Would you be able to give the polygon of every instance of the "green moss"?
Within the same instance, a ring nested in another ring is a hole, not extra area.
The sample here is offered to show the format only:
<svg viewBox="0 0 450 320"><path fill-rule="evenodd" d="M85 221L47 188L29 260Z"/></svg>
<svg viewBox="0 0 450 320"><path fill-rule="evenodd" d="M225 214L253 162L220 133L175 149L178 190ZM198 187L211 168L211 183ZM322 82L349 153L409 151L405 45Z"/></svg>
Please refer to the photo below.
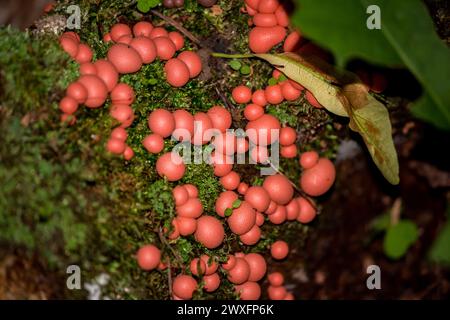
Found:
<svg viewBox="0 0 450 320"><path fill-rule="evenodd" d="M199 197L203 205L205 212L215 212L214 208L215 202L222 188L219 183L218 179L214 175L212 166L204 163L202 164L191 164L187 166L186 172L182 180L183 183L190 183L198 187L199 191Z"/></svg>
<svg viewBox="0 0 450 320"><path fill-rule="evenodd" d="M0 241L27 248L40 254L53 266L63 266L70 262L81 265L85 279L91 279L103 271L112 276L106 291L111 298L146 298L169 299L169 270L148 272L140 270L135 260L135 253L143 244L154 243L161 248L164 261L170 260L172 276L185 271L182 267L195 257L206 253L224 263L229 252L264 252L275 239L291 240L300 245L306 236L307 228L295 222L278 226L265 223L261 241L255 247L243 247L225 223L226 237L223 246L214 250L207 250L191 236L161 243L159 234L164 227L169 228L175 212L171 191L177 184L191 183L198 187L205 214L214 215L214 203L222 188L210 164L188 164L182 181L174 183L160 178L154 168L159 155L148 154L141 142L150 132L147 123L148 114L159 107L173 111L182 108L192 113L208 110L211 106L224 103L217 93L217 89L231 101L231 88L244 83L254 89L265 88L273 68L262 61L245 59L240 62L250 67L250 75L245 75L219 60L211 60L211 78L205 80L193 79L183 88L173 88L164 80L164 63L159 61L143 66L137 73L120 76L120 81L132 85L137 97L132 106L136 119L128 131L127 144L135 151L135 157L129 161L106 152L105 145L112 129L118 125L109 115L110 101L102 108L92 109L79 107L76 125L68 127L60 123L58 105L67 85L78 77L77 65L60 49L56 36L36 36L3 27L0 31L0 91L3 95L0 111L0 183ZM159 6L157 10L179 21L194 34L206 40L206 44L217 52L248 52L248 16L239 13L242 0L218 1L221 12L200 7L195 0L186 0L185 9L165 9ZM102 42L102 36L117 22L132 23L145 19L161 25L161 19L137 12L135 1L104 1L84 0L79 2L82 13L81 39L93 48L96 59L104 58L110 45ZM277 116L283 124L291 125L300 132L299 151L315 148L325 155L333 155L337 146L336 131L328 114L314 109L301 98L297 101L268 108L268 112ZM199 299L236 298L233 285L228 282L223 271L219 271L224 283L213 295L200 290L194 296ZM264 178L254 174L255 169L240 165L234 167L247 183L261 185ZM283 159L280 168L294 181L298 181L299 169L297 161ZM233 112L237 124L245 125L240 112L244 106L238 106ZM65 15L66 1L56 3L55 14ZM166 139L164 152L170 151L177 142ZM190 41L186 39L185 48L195 48ZM67 296L77 296L72 291Z"/></svg>

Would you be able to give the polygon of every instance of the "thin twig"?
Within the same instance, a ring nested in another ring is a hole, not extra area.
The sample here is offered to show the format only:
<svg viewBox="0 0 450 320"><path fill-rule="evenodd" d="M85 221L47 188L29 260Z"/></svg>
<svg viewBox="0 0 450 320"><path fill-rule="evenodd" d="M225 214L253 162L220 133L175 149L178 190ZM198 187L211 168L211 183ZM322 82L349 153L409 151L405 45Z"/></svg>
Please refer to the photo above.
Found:
<svg viewBox="0 0 450 320"><path fill-rule="evenodd" d="M220 88L215 87L215 89L217 93L220 98L229 109L230 109L235 106L231 104L226 97L219 89Z"/></svg>
<svg viewBox="0 0 450 320"><path fill-rule="evenodd" d="M391 209L390 214L390 221L392 226L398 224L398 223L400 219L402 203L402 199L401 198L397 198L394 202Z"/></svg>
<svg viewBox="0 0 450 320"><path fill-rule="evenodd" d="M168 277L169 293L171 298L173 297L172 290L172 282L171 269L170 258L168 261Z"/></svg>
<svg viewBox="0 0 450 320"><path fill-rule="evenodd" d="M278 169L280 168L275 167L271 161L269 160L267 160L267 162L273 170L275 170L278 174L282 175L287 178L287 179L289 182L293 187L295 189L300 193L303 194L303 191L294 183L283 173Z"/></svg>
<svg viewBox="0 0 450 320"><path fill-rule="evenodd" d="M167 241L164 235L163 234L161 226L158 233L161 242L166 246L172 251L172 253L178 261L180 265L183 265L183 261L182 259L176 251L170 245Z"/></svg>
<svg viewBox="0 0 450 320"><path fill-rule="evenodd" d="M196 37L189 31L186 29L179 23L173 19L167 16L166 16L159 12L155 10L149 10L152 14L157 16L168 23L174 27L182 33L193 42L199 46L201 46L201 41Z"/></svg>
<svg viewBox="0 0 450 320"><path fill-rule="evenodd" d="M257 57L253 54L228 54L222 53L214 52L210 54L214 57L220 58L237 59L248 58L252 58Z"/></svg>

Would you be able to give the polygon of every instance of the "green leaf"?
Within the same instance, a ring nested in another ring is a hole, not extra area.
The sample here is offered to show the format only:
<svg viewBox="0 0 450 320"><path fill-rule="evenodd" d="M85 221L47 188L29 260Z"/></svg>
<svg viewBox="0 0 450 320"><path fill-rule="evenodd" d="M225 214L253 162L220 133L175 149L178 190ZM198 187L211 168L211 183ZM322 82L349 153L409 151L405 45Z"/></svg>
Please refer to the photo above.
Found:
<svg viewBox="0 0 450 320"><path fill-rule="evenodd" d="M434 262L445 265L450 266L450 223L448 220L443 228L440 232L433 244L429 255L430 259Z"/></svg>
<svg viewBox="0 0 450 320"><path fill-rule="evenodd" d="M371 30L367 28L366 21L369 16L366 12L367 5L363 4L363 1L353 0L323 0L319 1L315 0L296 0L297 8L291 20L294 24L300 28L302 34L311 39L321 46L330 50L334 53L339 65L342 66L349 60L355 58L360 58L380 64L389 65L401 65L402 61L399 56L383 34L383 29L385 21L384 16L386 10L381 9L382 26L381 30ZM374 0L369 4L378 4L379 1ZM401 1L408 4L413 1ZM389 1L395 2L398 0L390 0ZM408 31L415 30L415 28Z"/></svg>
<svg viewBox="0 0 450 320"><path fill-rule="evenodd" d="M228 217L232 215L233 211L231 208L226 208L224 214L227 218Z"/></svg>
<svg viewBox="0 0 450 320"><path fill-rule="evenodd" d="M281 74L278 79L278 83L280 83L288 79L287 78L284 74Z"/></svg>
<svg viewBox="0 0 450 320"><path fill-rule="evenodd" d="M361 58L373 63L391 67L399 67L406 66L414 75L423 86L426 92L422 98L413 106L412 113L416 116L433 124L440 129L450 130L450 91L448 87L448 74L450 74L450 50L436 34L434 24L423 1L417 0L343 0L339 1L331 0L318 1L314 0L296 0L298 10L294 13L292 21L299 27L303 34L317 43L333 52L340 66L344 66L346 62L354 58ZM370 4L379 6L381 15L381 29L368 30L366 22L370 15L365 12Z"/></svg>
<svg viewBox="0 0 450 320"><path fill-rule="evenodd" d="M247 75L251 73L251 68L247 65L243 65L240 70L240 73L243 75Z"/></svg>
<svg viewBox="0 0 450 320"><path fill-rule="evenodd" d="M232 208L235 209L239 208L241 204L242 201L240 199L236 199L232 204Z"/></svg>
<svg viewBox="0 0 450 320"><path fill-rule="evenodd" d="M276 85L277 83L277 79L276 79L272 77L268 80L268 85Z"/></svg>
<svg viewBox="0 0 450 320"><path fill-rule="evenodd" d="M240 61L238 60L232 60L228 63L229 65L232 69L237 71L240 70L241 66L242 66Z"/></svg>
<svg viewBox="0 0 450 320"><path fill-rule="evenodd" d="M371 229L376 232L379 232L384 231L388 229L391 223L391 218L389 213L383 213L383 214L376 217L371 223Z"/></svg>
<svg viewBox="0 0 450 320"><path fill-rule="evenodd" d="M320 69L295 54L261 54L255 55L274 65L288 77L296 81L312 92L318 101L328 110L338 115L350 117L350 128L361 135L375 163L385 178L392 184L399 184L399 168L396 150L393 142L391 125L388 111L381 103L371 96L364 85L357 83L345 85L343 90L336 84L341 83L351 83L359 80L349 73L340 72L327 65L322 64Z"/></svg>
<svg viewBox="0 0 450 320"><path fill-rule="evenodd" d="M384 251L387 256L392 259L398 259L405 255L408 249L418 238L418 229L415 223L409 220L401 220L395 225L390 227L387 232L385 236L383 245Z"/></svg>
<svg viewBox="0 0 450 320"><path fill-rule="evenodd" d="M146 13L151 9L155 7L162 2L159 0L138 0L137 5L138 10L144 13Z"/></svg>
<svg viewBox="0 0 450 320"><path fill-rule="evenodd" d="M284 53L282 54L254 54L258 57L269 62L289 78L301 84L315 96L319 103L325 107L328 111L341 116L348 116L343 103L339 97L340 88L332 84L334 80L327 75L316 68L297 55L290 53Z"/></svg>
<svg viewBox="0 0 450 320"><path fill-rule="evenodd" d="M388 182L395 185L399 183L399 165L396 150L393 142L391 125L387 109L378 101L368 93L366 87L361 84L352 84L344 87L343 93L350 103L348 109L350 120L350 128L354 131L358 132L362 137L374 162Z"/></svg>

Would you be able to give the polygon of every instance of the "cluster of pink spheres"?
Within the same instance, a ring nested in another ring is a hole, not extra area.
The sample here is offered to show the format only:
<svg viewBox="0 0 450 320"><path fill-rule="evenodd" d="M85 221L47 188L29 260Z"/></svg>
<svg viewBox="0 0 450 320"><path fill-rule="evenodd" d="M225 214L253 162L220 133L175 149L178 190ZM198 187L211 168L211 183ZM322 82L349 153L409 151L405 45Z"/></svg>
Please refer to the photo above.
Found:
<svg viewBox="0 0 450 320"><path fill-rule="evenodd" d="M176 31L170 32L161 27L155 27L149 22L143 21L135 24L132 29L126 24L117 24L112 27L110 32L105 35L103 41L115 43L108 50L107 59L102 59L92 62L93 53L89 46L80 42L79 36L73 32L65 32L60 38L60 43L63 49L80 64L79 71L80 75L79 79L68 86L65 97L61 100L59 105L62 112L62 121L69 121L70 125L76 121L74 114L77 110L79 105L83 104L89 108L99 108L104 104L109 93L112 103L110 115L120 123L119 127L113 130L106 146L111 153L123 155L126 160L130 160L134 155L133 149L126 145L127 134L125 129L131 125L134 119L134 113L131 105L135 98L134 90L128 85L124 83L118 83L120 74L136 73L145 64L152 63L156 58L167 61L164 67L166 78L169 84L175 87L184 86L190 79L199 75L202 69L202 64L200 58L194 51L184 51L173 57L184 45L184 37Z"/></svg>
<svg viewBox="0 0 450 320"><path fill-rule="evenodd" d="M245 132L254 132L246 137L238 137L235 133L227 131L232 125L231 113L222 106L214 106L205 113L199 112L193 115L185 110L170 111L163 109L154 110L148 117L148 125L151 132L141 143L148 152L158 154L164 149L164 139L171 136L180 141L189 141L196 145L203 145L210 142L215 146L211 159L214 171L224 189L215 202L216 217L202 214L204 210L198 195L198 188L192 184L178 185L172 191L177 213L167 238L171 240L191 235L206 248L214 249L222 245L225 237L223 222L227 223L232 233L236 234L243 245L255 246L261 239L261 227L267 220L278 226L288 220L307 224L315 218L317 211L311 199L294 195L294 189L291 183L284 175L278 174L266 177L262 185L248 186L233 169L233 161L229 159L232 155L247 153L255 162L265 164L268 159L268 146L278 141L281 145L280 154L286 158L295 158L298 152L296 146L297 132L288 126L283 127L275 116L265 113L265 106L298 100L305 88L290 79L253 91L246 86L239 86L233 89L232 96L235 103L245 105L244 116L248 121ZM93 109L102 106L110 92L112 101L111 116L122 124L113 130L106 149L115 154L122 154L126 160L133 158L133 150L126 145L127 133L125 129L133 123L134 115L131 105L135 97L133 89L124 83L118 83L119 74L135 73L144 64L153 62L157 58L167 61L164 67L167 81L174 87L180 87L201 73L202 66L199 56L188 50L172 58L184 45L184 38L177 32L169 32L148 22L139 22L131 29L126 25L117 23L103 39L115 43L108 51L107 58L91 63L92 51L87 45L80 43L79 35L68 31L60 37L61 46L80 64L80 78L67 88L67 95L60 103L64 120L73 115L81 103ZM253 17L252 22L255 26L249 34L249 48L256 53L267 52L285 39L289 19L284 9L277 0L246 0L246 11ZM229 255L220 267L242 300L255 300L261 297L261 288L259 283L267 273L267 262L261 254L237 252ZM172 281L172 299L191 299L201 279L205 292L213 292L219 288L221 280L218 257L203 255L192 260L189 268L190 274L181 273ZM320 158L316 151L308 151L300 156L299 163L303 170L299 183L303 191L309 196L320 196L330 189L335 179L335 169L333 163L325 158ZM186 169L181 157L169 152L159 156L156 165L157 173L169 181L178 181L183 177ZM144 270L164 270L167 266L161 259L161 252L155 245L149 244L140 248L137 254L138 265ZM284 277L280 272L268 274L268 297L275 300L291 300L295 298L283 287ZM289 246L284 240L277 240L270 247L271 258L282 261L288 256ZM285 40L283 49L287 52L296 50L301 39L300 32L294 31ZM304 95L313 107L322 108L309 91ZM220 133L209 136L204 133L213 128ZM281 73L275 69L273 77L278 80ZM270 134L274 130L280 133L275 137ZM256 146L249 150L249 140Z"/></svg>
<svg viewBox="0 0 450 320"><path fill-rule="evenodd" d="M279 2L278 0L245 0L245 10L252 18L250 21L250 25L256 25L249 33L249 46L252 51L256 53L265 53L270 51L275 46L283 41L287 33L286 29L289 24L289 18L283 6Z"/></svg>
<svg viewBox="0 0 450 320"><path fill-rule="evenodd" d="M278 174L267 177L261 186L251 186L241 181L238 173L233 170L233 162L213 162L215 175L220 177L220 181L225 190L218 197L215 204L215 211L218 217L203 215L203 207L196 187L190 184L176 186L172 191L177 215L172 222L172 230L167 238L174 240L181 236L193 235L196 240L208 249L214 249L222 245L225 235L222 219L224 219L231 231L238 236L243 245L252 246L257 244L261 237L261 227L267 218L273 224L280 225L286 221L311 222L316 215L316 209L311 200L300 196L294 198L294 189L291 183L285 176ZM221 133L214 136L215 153L213 158L222 160L238 150L240 144L243 152L248 152L248 142L245 137L238 138L231 132L227 132L232 123L231 114L222 106L214 106L206 113L191 114L185 110L177 110L172 113L163 109L157 109L150 114L148 119L149 127L152 133L143 140L144 147L151 153L158 153L162 151L164 143L163 139L172 135L180 141L191 139L194 144L203 144L210 141L202 135L196 136L195 120L202 122L201 130L215 128ZM228 257L228 261L222 264L222 269L227 275L228 281L234 284L241 299L248 300L258 299L262 293L258 281L264 277L267 268L264 256L254 253L247 254L237 253ZM172 290L174 299L191 299L193 294L198 288L197 277L204 281L203 289L208 292L213 292L220 286L221 280L220 273L216 272L218 268L217 257L202 256L193 260L190 265L191 275L181 274L174 279ZM305 193L311 196L318 196L328 191L335 179L334 165L328 159L322 158L314 151L302 153L299 161L303 169L300 184ZM248 103L252 97L256 97L253 102L259 102L247 106L244 112L252 128L258 132L281 128L280 123L274 116L265 114L261 97L267 100L264 89L255 95L249 88L242 86L234 90L232 94L234 101L240 103ZM171 181L177 181L184 176L185 166L181 158L174 160L175 154L165 153L157 160L156 169L159 175ZM148 245L141 248L138 253L138 262L142 269L148 270L146 261L155 259L152 268L160 267L160 260L150 256L155 252L155 246ZM287 257L289 250L287 242L280 240L273 243L270 249L272 259L281 260ZM268 295L272 299L293 299L293 295L285 290L280 280L269 287ZM292 128L285 127L280 130L279 140L283 146L294 146L296 155L298 151L295 147L296 133ZM264 147L276 141L269 140L265 141L255 140L256 147ZM255 113L249 112L248 109L257 107L259 111ZM237 143L237 139L243 139L242 143Z"/></svg>

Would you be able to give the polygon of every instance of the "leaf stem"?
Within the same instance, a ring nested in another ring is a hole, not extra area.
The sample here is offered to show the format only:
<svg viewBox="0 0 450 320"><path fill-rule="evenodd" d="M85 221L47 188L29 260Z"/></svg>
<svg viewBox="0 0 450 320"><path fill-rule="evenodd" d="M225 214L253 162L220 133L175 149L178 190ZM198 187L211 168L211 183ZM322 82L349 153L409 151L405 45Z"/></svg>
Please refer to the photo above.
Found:
<svg viewBox="0 0 450 320"><path fill-rule="evenodd" d="M239 59L248 58L253 58L256 56L252 54L229 54L214 52L211 54L213 57L222 58Z"/></svg>

